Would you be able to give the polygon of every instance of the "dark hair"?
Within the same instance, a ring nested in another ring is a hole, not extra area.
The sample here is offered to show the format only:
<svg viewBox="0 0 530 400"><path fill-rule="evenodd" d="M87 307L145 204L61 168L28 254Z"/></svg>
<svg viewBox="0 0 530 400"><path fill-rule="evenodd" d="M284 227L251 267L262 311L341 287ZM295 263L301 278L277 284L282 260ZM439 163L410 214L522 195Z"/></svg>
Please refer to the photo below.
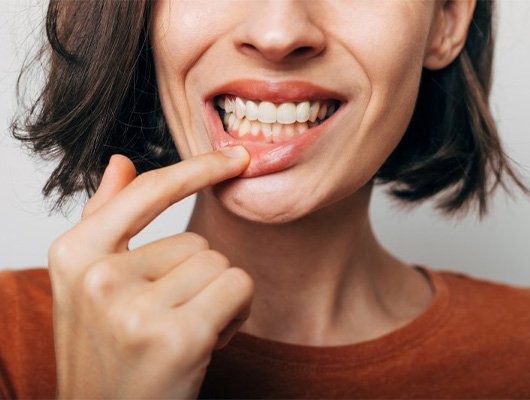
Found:
<svg viewBox="0 0 530 400"><path fill-rule="evenodd" d="M57 0L50 0L46 21L47 41L38 56L45 57L49 67L44 88L22 122L16 121L11 125L14 136L28 144L33 151L45 157L59 159L58 164L43 189L45 197L57 191L59 196L53 208L62 206L66 199L78 191L85 190L90 196L97 187L103 171L112 153L121 153L131 158L140 172L174 163L180 160L164 119L159 101L148 35L152 2L148 0L115 2L86 1L79 3ZM458 57L448 67L435 71L423 69L416 106L408 128L402 140L374 177L376 183L391 183L389 193L404 202L413 203L441 194L436 207L447 215L467 209L470 204L477 203L480 217L486 214L489 197L499 184L509 192L505 180L506 176L526 193L530 193L511 166L509 157L504 153L488 102L491 85L494 42L494 0L477 2L465 45Z"/></svg>
<svg viewBox="0 0 530 400"><path fill-rule="evenodd" d="M510 164L511 159L504 153L494 119L489 108L489 95L491 91L495 28L494 0L477 2L463 50L453 62L443 69L434 71L423 69L416 106L407 131L399 144L377 173L376 177L380 183L392 183L389 192L398 199L411 203L426 199L441 193L436 207L447 215L467 211L470 204L477 204L480 218L487 213L490 196L499 184L510 194L505 178L511 179L527 196L530 192Z"/></svg>

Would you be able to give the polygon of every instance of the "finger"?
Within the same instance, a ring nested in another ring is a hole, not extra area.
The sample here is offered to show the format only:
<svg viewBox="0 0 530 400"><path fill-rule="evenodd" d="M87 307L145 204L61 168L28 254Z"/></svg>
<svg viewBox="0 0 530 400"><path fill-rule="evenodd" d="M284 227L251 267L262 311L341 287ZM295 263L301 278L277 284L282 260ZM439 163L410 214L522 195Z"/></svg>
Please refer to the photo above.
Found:
<svg viewBox="0 0 530 400"><path fill-rule="evenodd" d="M194 297L202 290L227 270L230 266L229 260L219 252L209 250L200 252L194 254L185 261L174 268L159 280L152 282L149 289L149 294L152 298L150 303L155 304L162 309L166 309L169 307L176 307L187 302Z"/></svg>
<svg viewBox="0 0 530 400"><path fill-rule="evenodd" d="M176 202L204 188L241 174L247 166L249 161L249 156L242 146L236 146L242 149L239 156L234 155L230 156L221 151L216 151L200 155L180 162L174 165L150 171L140 175L87 219L83 228L92 233L86 236L95 241L94 245L100 245L111 251L121 248L126 248L128 241L164 210ZM98 232L97 236L92 232Z"/></svg>
<svg viewBox="0 0 530 400"><path fill-rule="evenodd" d="M120 268L128 269L128 273L132 273L150 282L161 278L198 252L208 250L209 246L208 242L200 235L190 232L183 232L171 237L160 239L137 248L133 250L117 254L113 256L114 263Z"/></svg>
<svg viewBox="0 0 530 400"><path fill-rule="evenodd" d="M230 322L218 335L218 340L214 348L216 351L226 346L232 338L240 329L244 324L250 315L251 307L247 306L241 314Z"/></svg>
<svg viewBox="0 0 530 400"><path fill-rule="evenodd" d="M189 313L196 316L200 315L202 320L209 325L212 330L218 334L222 332L234 319L243 314L251 304L254 291L254 285L253 281L247 273L240 268L235 267L231 267L214 280L205 288L182 307Z"/></svg>
<svg viewBox="0 0 530 400"><path fill-rule="evenodd" d="M125 156L117 154L112 155L106 168L99 186L97 190L94 194L88 201L82 211L81 219L85 219L92 214L131 182L136 176L136 170L134 165L130 159Z"/></svg>

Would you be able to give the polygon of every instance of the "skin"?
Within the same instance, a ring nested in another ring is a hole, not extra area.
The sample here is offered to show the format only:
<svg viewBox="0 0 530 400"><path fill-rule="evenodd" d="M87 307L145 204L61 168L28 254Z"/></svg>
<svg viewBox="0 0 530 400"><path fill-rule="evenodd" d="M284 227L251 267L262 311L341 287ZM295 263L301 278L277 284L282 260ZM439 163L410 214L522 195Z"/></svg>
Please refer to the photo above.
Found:
<svg viewBox="0 0 530 400"><path fill-rule="evenodd" d="M214 152L135 177L135 168L130 160L122 156L114 156L106 170L100 187L84 208L81 220L76 226L54 241L49 251L49 270L53 293L53 320L57 381L57 398L193 398L197 396L213 351L224 346L249 314L254 288L253 282L244 270L232 266L225 256L209 248L207 241L199 235L187 232L159 240L129 251L128 241L171 204L207 186L240 174L248 164L248 155L242 147L238 158L227 157L220 152Z"/></svg>
<svg viewBox="0 0 530 400"><path fill-rule="evenodd" d="M372 176L399 142L410 118L417 93L421 67L436 69L448 65L462 49L475 3L471 0L443 2L362 0L280 1L158 1L153 12L152 36L158 84L165 116L184 162L136 176L133 164L124 156L113 156L100 186L84 208L80 223L55 240L49 252L49 268L52 287L58 398L196 397L213 351L226 345L238 330L265 338L307 345L337 345L368 340L396 329L418 316L431 302L433 293L429 282L418 272L386 251L373 235L368 215ZM214 86L242 76L310 80L341 91L349 98L349 110L331 140L306 152L296 165L283 172L250 179L235 178L246 169L250 160L246 151L231 157L211 151L199 96ZM186 232L129 250L129 240L172 204L197 191L197 202Z"/></svg>
<svg viewBox="0 0 530 400"><path fill-rule="evenodd" d="M206 119L201 106L201 95L222 83L244 77L274 80L302 79L334 89L348 97L347 114L331 138L312 147L295 166L285 171L251 179L238 179L201 192L187 229L205 237L212 247L246 270L256 282L256 294L251 315L241 330L262 337L308 345L343 344L370 339L391 331L413 319L427 307L433 297L430 285L420 273L387 252L375 238L371 228L368 213L373 176L400 141L411 118L417 96L422 68L440 69L452 62L463 48L475 1L339 0L303 1L193 1L179 2L162 0L157 2L152 19L152 39L158 84L165 115L180 154L185 159L211 150Z"/></svg>

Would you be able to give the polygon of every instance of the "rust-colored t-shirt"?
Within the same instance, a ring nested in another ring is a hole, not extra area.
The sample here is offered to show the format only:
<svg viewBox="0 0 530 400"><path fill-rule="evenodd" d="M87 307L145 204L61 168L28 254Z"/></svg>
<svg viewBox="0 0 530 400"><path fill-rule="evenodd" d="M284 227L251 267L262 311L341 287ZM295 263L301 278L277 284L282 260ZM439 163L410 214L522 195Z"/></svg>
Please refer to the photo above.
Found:
<svg viewBox="0 0 530 400"><path fill-rule="evenodd" d="M323 347L305 346L268 340L239 332L225 348L214 351L199 398L530 398L530 288L495 282L448 270L438 270L416 266L429 277L435 290L435 296L429 307L413 321L390 333L369 341L347 345ZM0 272L0 398L53 398L55 394L55 371L51 311L51 289L46 269Z"/></svg>

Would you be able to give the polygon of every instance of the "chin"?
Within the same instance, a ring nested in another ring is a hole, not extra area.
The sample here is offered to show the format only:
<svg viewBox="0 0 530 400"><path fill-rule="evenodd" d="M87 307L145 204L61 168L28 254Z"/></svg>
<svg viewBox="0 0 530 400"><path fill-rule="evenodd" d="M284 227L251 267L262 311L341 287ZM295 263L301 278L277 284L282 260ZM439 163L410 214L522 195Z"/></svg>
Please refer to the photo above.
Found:
<svg viewBox="0 0 530 400"><path fill-rule="evenodd" d="M226 209L240 218L256 223L271 225L279 225L289 223L299 219L308 214L309 213L302 210L297 210L289 209L283 205L279 207L272 207L262 204L258 204L240 203L238 198L230 198L226 199L220 198L219 200Z"/></svg>
<svg viewBox="0 0 530 400"><path fill-rule="evenodd" d="M357 201L363 202L370 197L372 182L369 178L361 180L333 189L332 185L325 185L314 183L307 179L304 185L300 185L300 181L295 180L289 184L290 180L281 179L276 174L255 178L238 178L223 182L210 188L209 195L214 196L217 204L240 218L257 223L272 225L290 223L331 209L334 205L347 208Z"/></svg>
<svg viewBox="0 0 530 400"><path fill-rule="evenodd" d="M212 189L212 193L223 208L243 219L261 224L285 224L304 217L316 210L320 202L317 193L309 188L291 185L281 179L276 179L271 175L254 178L239 178L217 185ZM311 197L306 195L312 193Z"/></svg>

